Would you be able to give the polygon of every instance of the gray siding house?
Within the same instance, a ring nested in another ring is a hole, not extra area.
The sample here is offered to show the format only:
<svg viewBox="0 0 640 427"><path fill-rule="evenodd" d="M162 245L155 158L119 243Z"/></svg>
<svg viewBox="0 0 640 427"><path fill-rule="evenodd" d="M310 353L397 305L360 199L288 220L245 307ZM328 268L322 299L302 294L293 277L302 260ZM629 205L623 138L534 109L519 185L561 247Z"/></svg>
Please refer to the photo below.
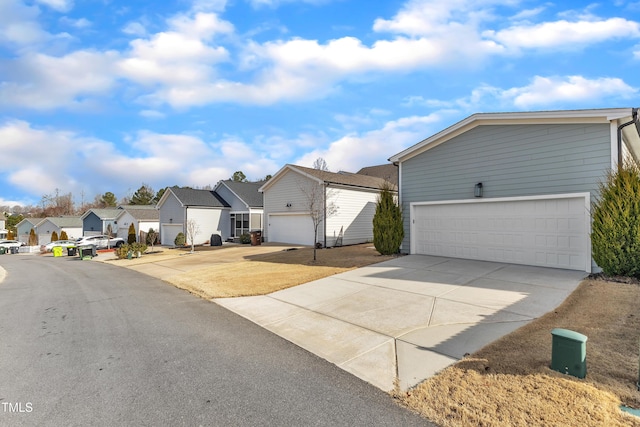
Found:
<svg viewBox="0 0 640 427"><path fill-rule="evenodd" d="M223 180L216 185L214 192L224 199L230 206L229 214L230 216L230 238L239 238L242 234L254 231L263 231L263 194L257 190L266 182L238 182L231 180Z"/></svg>
<svg viewBox="0 0 640 427"><path fill-rule="evenodd" d="M62 231L65 231L69 239L73 240L82 237L83 225L83 220L78 216L60 216L58 217L48 217L39 222L36 226L36 232L38 236L38 241L40 245L45 245L51 242L51 236L55 230L59 239Z"/></svg>
<svg viewBox="0 0 640 427"><path fill-rule="evenodd" d="M110 228L112 236L117 236L118 228L117 221L117 217L121 210L116 208L108 208L104 209L90 209L84 213L81 217L83 223L82 228L82 235L85 236L106 234Z"/></svg>
<svg viewBox="0 0 640 427"><path fill-rule="evenodd" d="M368 242L373 240L373 229L372 222L378 195L381 187L388 182L381 178L345 172L335 173L287 164L259 189L264 195L264 208L266 240L272 242L306 245L314 245L314 229L311 217L310 200L315 199L317 209L324 209L324 212L335 211L332 215L322 215L318 228L317 241L327 247L335 246L341 238L344 245Z"/></svg>
<svg viewBox="0 0 640 427"><path fill-rule="evenodd" d="M475 114L391 157L391 161L399 166L400 200L404 215L405 237L402 248L404 252L580 270L591 272L595 266L592 261L590 240L591 204L598 195L598 185L609 170L625 157L637 160L640 153L640 142L635 108Z"/></svg>
<svg viewBox="0 0 640 427"><path fill-rule="evenodd" d="M144 242L149 229L153 229L155 232L159 232L159 212L154 205L120 205L120 212L116 218L118 225L118 231L117 236L127 241L130 224L133 224L135 231L137 241Z"/></svg>
<svg viewBox="0 0 640 427"><path fill-rule="evenodd" d="M29 236L32 229L33 229L37 236L37 229L36 225L41 222L44 218L25 218L16 225L16 229L17 233L16 239L28 245L29 240Z"/></svg>
<svg viewBox="0 0 640 427"><path fill-rule="evenodd" d="M231 207L227 202L214 191L174 187L170 187L165 192L158 203L161 245L174 246L175 237L181 232L187 236L187 225L189 220L194 220L199 227L199 231L194 240L194 244L202 244L210 240L211 234L219 234L224 241L229 238L230 232L229 211Z"/></svg>

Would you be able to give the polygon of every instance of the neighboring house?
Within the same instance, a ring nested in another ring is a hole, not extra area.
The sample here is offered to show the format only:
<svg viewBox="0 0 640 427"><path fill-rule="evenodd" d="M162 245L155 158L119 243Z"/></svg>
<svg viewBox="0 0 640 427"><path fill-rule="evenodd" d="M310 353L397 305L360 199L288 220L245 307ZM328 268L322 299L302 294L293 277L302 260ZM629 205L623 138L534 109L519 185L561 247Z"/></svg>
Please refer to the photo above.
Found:
<svg viewBox="0 0 640 427"><path fill-rule="evenodd" d="M51 242L51 234L55 231L59 239L62 231L65 231L69 239L73 240L82 237L83 222L80 216L60 216L58 217L48 217L43 219L38 223L36 225L35 229L38 236L38 241L39 245L45 245ZM28 233L27 235L27 242L28 240Z"/></svg>
<svg viewBox="0 0 640 427"><path fill-rule="evenodd" d="M374 240L372 223L379 191L386 181L381 178L344 172L335 173L287 164L259 189L264 195L265 232L267 241L306 245L314 245L314 228L310 213L312 195L317 194L316 204L319 208L321 213L336 210L334 214L322 217L318 229L317 241L327 247L334 246L342 240L342 244L355 244Z"/></svg>
<svg viewBox="0 0 640 427"><path fill-rule="evenodd" d="M157 205L159 213L161 244L172 246L178 233L183 232L187 238L187 227L188 221L193 219L198 226L199 230L194 240L194 244L201 244L209 241L212 234L219 234L224 241L230 237L229 211L231 207L223 198L213 191L174 187L169 187L164 193Z"/></svg>
<svg viewBox="0 0 640 427"><path fill-rule="evenodd" d="M154 205L122 205L118 207L121 211L116 217L118 228L117 236L122 238L127 241L130 224L134 225L137 241L141 241L141 235L145 237L150 228L159 233L159 212Z"/></svg>
<svg viewBox="0 0 640 427"><path fill-rule="evenodd" d="M636 109L612 109L475 114L393 156L390 160L399 165L400 187L399 195L404 216L405 236L402 248L404 252L580 270L591 272L593 267L590 242L591 204L598 195L598 185L609 171L624 157L639 159L640 149Z"/></svg>
<svg viewBox="0 0 640 427"><path fill-rule="evenodd" d="M397 188L398 184L398 166L391 163L381 165L365 167L356 172L357 174L371 176L385 179L387 181Z"/></svg>
<svg viewBox="0 0 640 427"><path fill-rule="evenodd" d="M8 234L8 230L6 228L6 224L5 219L0 219L0 239L4 239L6 238Z"/></svg>
<svg viewBox="0 0 640 427"><path fill-rule="evenodd" d="M214 191L230 205L230 232L229 236L232 238L238 238L243 234L255 231L263 231L263 194L257 190L266 182L238 182L231 180L219 181Z"/></svg>
<svg viewBox="0 0 640 427"><path fill-rule="evenodd" d="M16 229L17 233L16 239L26 244L30 243L29 242L29 238L31 230L33 229L37 236L37 229L36 225L41 222L45 218L25 218L16 225Z"/></svg>
<svg viewBox="0 0 640 427"><path fill-rule="evenodd" d="M116 218L121 213L121 209L115 208L108 208L104 209L90 209L81 216L83 223L83 236L89 236L93 235L108 234L109 225L111 228L112 236L116 236L118 232L118 227Z"/></svg>

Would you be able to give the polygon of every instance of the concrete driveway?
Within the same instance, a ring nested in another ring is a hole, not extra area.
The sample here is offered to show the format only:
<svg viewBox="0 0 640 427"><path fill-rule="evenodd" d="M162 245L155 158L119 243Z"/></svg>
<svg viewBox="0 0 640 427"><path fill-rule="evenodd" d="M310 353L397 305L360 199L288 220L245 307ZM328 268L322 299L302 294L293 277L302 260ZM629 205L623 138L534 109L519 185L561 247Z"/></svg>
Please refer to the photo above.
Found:
<svg viewBox="0 0 640 427"><path fill-rule="evenodd" d="M410 388L470 353L511 332L558 306L577 286L585 276L584 272L428 256L410 255L326 278L264 296L218 299L213 301L229 309L338 366L385 391L393 390L396 377L402 389Z"/></svg>

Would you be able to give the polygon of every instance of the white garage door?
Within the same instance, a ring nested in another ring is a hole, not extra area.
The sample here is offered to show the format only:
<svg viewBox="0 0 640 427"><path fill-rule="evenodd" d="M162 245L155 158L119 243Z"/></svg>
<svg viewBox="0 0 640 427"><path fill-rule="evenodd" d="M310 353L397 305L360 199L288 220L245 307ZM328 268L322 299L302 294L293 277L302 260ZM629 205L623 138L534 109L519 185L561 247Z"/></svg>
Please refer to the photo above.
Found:
<svg viewBox="0 0 640 427"><path fill-rule="evenodd" d="M309 215L284 215L270 214L268 218L268 241L273 242L306 245L313 245L314 241L313 237L313 223Z"/></svg>
<svg viewBox="0 0 640 427"><path fill-rule="evenodd" d="M161 233L161 245L173 246L174 244L175 238L179 233L183 231L183 224L162 224Z"/></svg>
<svg viewBox="0 0 640 427"><path fill-rule="evenodd" d="M589 228L588 193L558 197L539 197L527 199L492 199L470 202L432 203L417 203L411 205L412 225L412 253L551 267L589 271L591 266Z"/></svg>

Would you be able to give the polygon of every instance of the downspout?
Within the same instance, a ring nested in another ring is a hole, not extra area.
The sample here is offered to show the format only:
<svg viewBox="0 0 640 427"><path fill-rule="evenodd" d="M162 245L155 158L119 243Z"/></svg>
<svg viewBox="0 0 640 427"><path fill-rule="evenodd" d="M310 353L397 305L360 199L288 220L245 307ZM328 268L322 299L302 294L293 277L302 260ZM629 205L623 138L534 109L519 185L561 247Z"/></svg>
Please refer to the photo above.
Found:
<svg viewBox="0 0 640 427"><path fill-rule="evenodd" d="M321 185L323 185L323 248L326 248L327 222L327 213L326 208L327 210L326 200L328 183L325 182Z"/></svg>
<svg viewBox="0 0 640 427"><path fill-rule="evenodd" d="M622 160L622 130L623 128L632 124L636 124L637 128L638 114L638 108L632 108L632 120L623 124L619 125L617 129L617 143L618 169L622 167L623 158Z"/></svg>

